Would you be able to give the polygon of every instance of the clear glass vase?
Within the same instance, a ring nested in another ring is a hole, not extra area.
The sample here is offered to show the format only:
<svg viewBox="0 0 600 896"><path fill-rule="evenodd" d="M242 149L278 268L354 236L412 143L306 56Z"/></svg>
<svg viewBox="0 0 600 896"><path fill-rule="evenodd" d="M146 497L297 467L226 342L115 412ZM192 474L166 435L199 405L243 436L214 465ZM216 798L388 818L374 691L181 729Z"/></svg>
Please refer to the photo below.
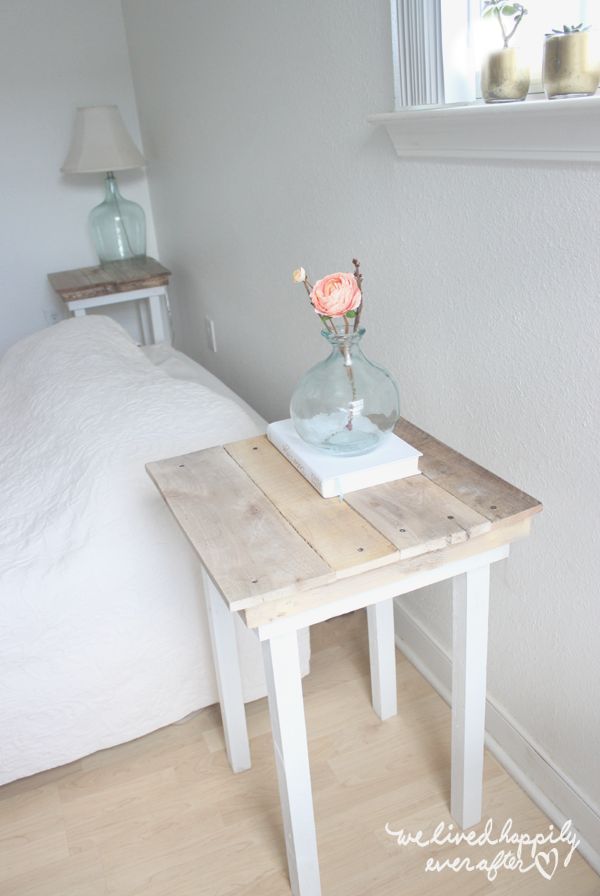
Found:
<svg viewBox="0 0 600 896"><path fill-rule="evenodd" d="M291 418L298 433L304 441L323 451L339 455L353 456L368 453L377 447L386 433L392 430L399 417L399 396L396 383L387 371L369 361L363 354L360 343L365 331L361 329L347 334L335 335L328 331L321 332L331 347L330 355L303 375L293 394L290 405Z"/></svg>
<svg viewBox="0 0 600 896"><path fill-rule="evenodd" d="M113 173L108 171L105 182L105 200L92 210L89 217L90 226L97 253L101 262L108 262L142 256L146 255L146 229L145 214L141 206L121 196Z"/></svg>

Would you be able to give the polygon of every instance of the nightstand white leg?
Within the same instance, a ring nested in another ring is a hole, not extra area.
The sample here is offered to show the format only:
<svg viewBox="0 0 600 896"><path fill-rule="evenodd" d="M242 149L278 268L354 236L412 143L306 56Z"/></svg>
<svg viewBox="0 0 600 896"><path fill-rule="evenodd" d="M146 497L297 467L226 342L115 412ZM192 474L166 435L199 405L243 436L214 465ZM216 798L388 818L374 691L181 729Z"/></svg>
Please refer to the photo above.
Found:
<svg viewBox="0 0 600 896"><path fill-rule="evenodd" d="M462 830L471 827L481 821L485 722L489 592L490 567L488 565L455 577L453 581L453 642L452 709L451 786L451 814Z"/></svg>
<svg viewBox="0 0 600 896"><path fill-rule="evenodd" d="M290 882L293 896L319 896L321 891L306 732L297 633L294 631L262 642L276 765L284 827Z"/></svg>
<svg viewBox="0 0 600 896"><path fill-rule="evenodd" d="M380 719L385 720L397 714L396 658L395 653L395 643L393 599L388 599L367 608L372 700L373 707Z"/></svg>
<svg viewBox="0 0 600 896"><path fill-rule="evenodd" d="M242 690L238 653L234 625L234 617L203 567L202 573L212 647L227 754L232 770L237 773L249 769L251 765L250 752Z"/></svg>
<svg viewBox="0 0 600 896"><path fill-rule="evenodd" d="M158 343L165 340L165 334L161 303L162 301L162 295L151 295L148 300L153 338L154 343Z"/></svg>

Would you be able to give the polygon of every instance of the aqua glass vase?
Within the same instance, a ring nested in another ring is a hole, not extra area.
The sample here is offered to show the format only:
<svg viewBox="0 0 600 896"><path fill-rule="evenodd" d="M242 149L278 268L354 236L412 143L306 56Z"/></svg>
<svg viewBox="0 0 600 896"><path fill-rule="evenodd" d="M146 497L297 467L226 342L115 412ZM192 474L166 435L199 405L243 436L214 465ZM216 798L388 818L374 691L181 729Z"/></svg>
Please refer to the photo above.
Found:
<svg viewBox="0 0 600 896"><path fill-rule="evenodd" d="M396 423L400 414L398 389L394 380L386 370L368 360L363 353L360 345L365 329L338 335L324 330L322 334L331 347L329 356L304 374L293 393L290 405L291 417L297 432L304 441L327 453L350 456L365 454L375 449Z"/></svg>
<svg viewBox="0 0 600 896"><path fill-rule="evenodd" d="M107 262L142 256L146 255L146 229L145 214L141 206L121 196L113 173L108 171L105 182L105 200L92 210L89 217L91 232L100 261Z"/></svg>

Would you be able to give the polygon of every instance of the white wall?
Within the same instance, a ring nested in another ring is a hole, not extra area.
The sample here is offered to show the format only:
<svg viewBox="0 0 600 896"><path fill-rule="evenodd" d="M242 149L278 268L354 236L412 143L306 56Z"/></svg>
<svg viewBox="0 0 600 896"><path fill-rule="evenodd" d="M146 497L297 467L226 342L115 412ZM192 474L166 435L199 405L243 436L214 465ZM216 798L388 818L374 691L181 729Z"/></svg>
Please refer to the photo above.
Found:
<svg viewBox="0 0 600 896"><path fill-rule="evenodd" d="M0 354L17 339L46 325L44 310L64 311L45 279L48 272L96 264L98 260L87 231L87 216L92 207L103 200L102 175L63 176L59 170L69 146L76 106L117 103L128 128L139 145L139 133L120 0L0 0L0 108L2 112L2 134L0 145L2 212L0 216ZM149 255L156 249L146 177L141 171L118 176L123 194L144 206L147 217ZM134 323L129 315L121 320Z"/></svg>
<svg viewBox="0 0 600 896"><path fill-rule="evenodd" d="M404 415L545 502L545 510L528 542L516 545L509 561L493 571L489 689L494 701L591 803L600 804L600 600L599 501L600 489L598 387L600 380L600 169L591 165L402 161L395 157L386 134L365 124L368 114L393 108L388 0L310 0L279 2L123 0L144 144L156 160L149 175L160 247L178 274L175 310L179 344L225 380L269 419L287 416L287 402L295 381L325 350L301 289L291 284L290 271L302 263L314 277L349 266L354 253L362 260L365 277L366 352L389 367L400 382ZM447 588L438 588L405 601L410 613L444 646L451 639ZM219 354L207 352L202 321L206 313L216 321Z"/></svg>

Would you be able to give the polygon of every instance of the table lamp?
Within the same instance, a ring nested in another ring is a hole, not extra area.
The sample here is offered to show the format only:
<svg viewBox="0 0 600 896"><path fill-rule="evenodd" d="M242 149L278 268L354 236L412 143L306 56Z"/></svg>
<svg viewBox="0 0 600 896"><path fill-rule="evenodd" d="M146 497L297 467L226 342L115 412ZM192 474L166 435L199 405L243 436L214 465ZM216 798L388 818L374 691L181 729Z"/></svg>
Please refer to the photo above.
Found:
<svg viewBox="0 0 600 896"><path fill-rule="evenodd" d="M123 198L118 189L114 172L144 166L145 160L129 135L116 105L78 107L71 146L61 169L65 173L82 173L105 172L105 200L92 210L89 217L91 233L101 263L146 255L146 227L144 210L138 204Z"/></svg>

